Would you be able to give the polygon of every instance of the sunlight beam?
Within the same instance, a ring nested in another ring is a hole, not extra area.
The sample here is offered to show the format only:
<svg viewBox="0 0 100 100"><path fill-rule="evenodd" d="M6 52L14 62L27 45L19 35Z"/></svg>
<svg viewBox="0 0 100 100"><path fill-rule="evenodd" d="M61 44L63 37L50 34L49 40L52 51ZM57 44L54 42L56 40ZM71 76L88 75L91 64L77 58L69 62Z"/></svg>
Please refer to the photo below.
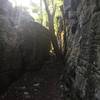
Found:
<svg viewBox="0 0 100 100"><path fill-rule="evenodd" d="M41 6L40 3L41 3L40 0L9 0L14 8L17 7L26 8L26 9L30 15L34 18L34 17L37 18L40 16L38 14L40 11L36 13L33 12L33 4L36 4L39 8ZM46 9L45 8L43 1L43 0L42 1L42 5L41 12L42 14L42 10Z"/></svg>
<svg viewBox="0 0 100 100"><path fill-rule="evenodd" d="M9 0L15 8L15 6L16 6L29 7L31 4L30 0Z"/></svg>
<svg viewBox="0 0 100 100"><path fill-rule="evenodd" d="M33 3L37 4L39 7L40 3L40 0L8 0L12 3L13 7L18 6L26 7L30 7L32 4Z"/></svg>

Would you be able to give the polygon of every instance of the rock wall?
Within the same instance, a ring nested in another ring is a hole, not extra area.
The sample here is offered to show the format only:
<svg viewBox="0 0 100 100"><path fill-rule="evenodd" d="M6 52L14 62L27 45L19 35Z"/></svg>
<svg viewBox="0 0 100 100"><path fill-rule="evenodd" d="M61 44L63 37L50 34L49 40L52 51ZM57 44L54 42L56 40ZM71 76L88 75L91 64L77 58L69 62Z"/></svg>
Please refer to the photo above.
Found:
<svg viewBox="0 0 100 100"><path fill-rule="evenodd" d="M30 71L39 70L44 62L45 61L47 60L49 56L50 44L50 38L48 29L47 29L38 23L34 22L32 18L26 11L24 12L18 8L14 9L8 1L9 0L0 0L0 94L2 94L7 89L10 84L18 79L26 71ZM19 15L21 16L16 16Z"/></svg>
<svg viewBox="0 0 100 100"><path fill-rule="evenodd" d="M64 0L64 16L66 28L65 39L65 71L62 78L63 84L65 88L63 89L64 97L68 99L69 100L95 100L95 98L98 98L100 100L99 92L100 86L99 87L100 81L99 73L100 65L100 0Z"/></svg>

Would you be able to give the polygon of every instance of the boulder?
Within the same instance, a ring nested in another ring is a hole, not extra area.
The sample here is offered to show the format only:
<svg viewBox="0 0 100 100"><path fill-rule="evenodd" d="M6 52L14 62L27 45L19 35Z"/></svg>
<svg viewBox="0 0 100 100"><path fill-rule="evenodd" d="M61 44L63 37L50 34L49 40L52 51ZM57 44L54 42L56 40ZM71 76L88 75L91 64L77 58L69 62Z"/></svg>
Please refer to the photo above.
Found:
<svg viewBox="0 0 100 100"><path fill-rule="evenodd" d="M20 76L20 75L24 74L25 71L29 70L33 71L36 69L40 69L41 65L47 59L49 55L50 45L50 40L49 31L41 25L38 23L34 22L30 16L28 14L25 18L24 15L19 17L22 20L17 20L21 22L17 23L14 23L13 17L5 16L6 11L5 13L0 13L0 94L6 91L9 86L13 82L17 80Z"/></svg>

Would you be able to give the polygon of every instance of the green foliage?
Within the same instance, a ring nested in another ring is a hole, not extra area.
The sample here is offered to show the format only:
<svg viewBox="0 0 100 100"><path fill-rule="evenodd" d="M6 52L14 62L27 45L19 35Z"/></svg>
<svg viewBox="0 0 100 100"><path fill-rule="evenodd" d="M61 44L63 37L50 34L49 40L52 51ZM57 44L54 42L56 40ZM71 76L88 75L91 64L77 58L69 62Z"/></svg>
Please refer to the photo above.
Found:
<svg viewBox="0 0 100 100"><path fill-rule="evenodd" d="M41 19L42 21L42 25L48 28L48 19L47 14L45 10L45 8L42 0L42 7L41 9L40 5L33 4L32 9L33 13L37 14L37 16L34 16L36 17L32 16L34 17L35 20L36 21L40 23L41 23ZM63 0L47 0L48 6L50 11L53 12L51 11L55 9L54 24L55 31L56 33L58 29L58 25L57 18L59 16L61 16L61 12L60 7L63 3ZM42 12L41 14L41 10L42 8ZM57 8L55 8L55 7L56 7Z"/></svg>

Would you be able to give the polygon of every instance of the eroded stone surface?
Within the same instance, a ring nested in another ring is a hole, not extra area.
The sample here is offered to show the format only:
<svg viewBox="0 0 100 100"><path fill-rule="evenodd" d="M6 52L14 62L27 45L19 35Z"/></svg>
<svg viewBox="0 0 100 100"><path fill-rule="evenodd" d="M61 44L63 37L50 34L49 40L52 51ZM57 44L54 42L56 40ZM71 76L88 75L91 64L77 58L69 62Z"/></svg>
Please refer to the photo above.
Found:
<svg viewBox="0 0 100 100"><path fill-rule="evenodd" d="M94 72L94 69L98 69L100 68L100 63L99 65L100 56L99 58L100 53L100 49L99 51L100 45L100 35L99 37L100 31L100 1L98 0L75 0L77 1L71 0L64 0L64 4L65 20L67 24L66 25L67 28L66 33L66 42L67 47L66 50L66 69L64 76L63 75L64 80L67 80L63 83L67 84L64 86L70 90L68 91L66 91L65 94L66 98L68 98L67 92L70 94L71 100L73 100L76 98L78 99L76 100L80 100L80 98L78 98L77 94L78 92L82 100L95 100L95 89L99 90L100 85L97 84L100 83L100 77L96 78L97 72ZM72 73L72 70L74 70L73 74L74 73L75 73L73 77ZM70 78L69 80L68 78L68 74ZM76 3L78 5L75 5ZM72 5L73 3L74 5ZM100 70L96 70L98 71ZM71 78L71 82L70 80ZM88 94L87 92L88 90ZM69 1L71 2L68 2ZM70 84L72 85L69 85Z"/></svg>

